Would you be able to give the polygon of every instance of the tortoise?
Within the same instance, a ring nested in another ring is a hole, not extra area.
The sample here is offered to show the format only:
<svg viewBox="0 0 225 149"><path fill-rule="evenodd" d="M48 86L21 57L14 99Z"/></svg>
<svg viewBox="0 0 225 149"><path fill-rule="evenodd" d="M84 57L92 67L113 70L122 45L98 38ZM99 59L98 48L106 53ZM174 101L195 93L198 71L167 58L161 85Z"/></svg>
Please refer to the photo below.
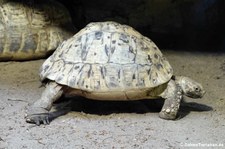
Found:
<svg viewBox="0 0 225 149"><path fill-rule="evenodd" d="M42 58L46 57L46 55L50 55L59 45L63 41L71 37L75 33L76 29L73 27L72 20L69 13L65 7L59 3L55 1L50 0L46 1L33 1L31 4L27 1L22 1L24 2L5 0L0 0L0 33L0 61L17 60L28 60Z"/></svg>
<svg viewBox="0 0 225 149"><path fill-rule="evenodd" d="M123 25L116 22L107 21L105 22L94 22L89 24L75 35L61 44L56 50L43 64L40 69L40 79L46 83L46 87L42 94L41 98L27 107L25 118L27 122L36 123L37 125L44 124L49 124L49 112L53 103L63 95L76 96L82 96L90 99L99 100L116 100L125 101L145 99L153 99L163 97L165 101L159 116L164 119L171 120L175 120L183 94L193 98L199 98L203 96L205 92L202 85L188 77L180 76L174 76L172 67L152 40L142 35L138 31L127 25Z"/></svg>

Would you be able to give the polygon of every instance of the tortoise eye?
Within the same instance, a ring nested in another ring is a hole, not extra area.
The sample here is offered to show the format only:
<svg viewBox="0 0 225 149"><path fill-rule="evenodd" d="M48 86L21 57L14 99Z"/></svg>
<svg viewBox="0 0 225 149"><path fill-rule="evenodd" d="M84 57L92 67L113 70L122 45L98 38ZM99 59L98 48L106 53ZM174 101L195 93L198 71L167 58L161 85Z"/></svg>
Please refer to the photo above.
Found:
<svg viewBox="0 0 225 149"><path fill-rule="evenodd" d="M197 86L195 89L196 92L199 92L200 90Z"/></svg>

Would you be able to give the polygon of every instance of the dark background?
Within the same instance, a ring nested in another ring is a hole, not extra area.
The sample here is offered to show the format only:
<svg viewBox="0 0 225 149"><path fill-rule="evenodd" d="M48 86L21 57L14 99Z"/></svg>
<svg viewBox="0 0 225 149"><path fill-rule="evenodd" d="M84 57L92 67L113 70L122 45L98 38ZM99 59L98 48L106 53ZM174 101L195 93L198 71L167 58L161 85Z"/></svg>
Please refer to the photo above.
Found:
<svg viewBox="0 0 225 149"><path fill-rule="evenodd" d="M95 21L102 21L111 20L130 25L143 34L151 39L161 48L167 48L193 50L208 51L212 52L219 51L224 52L225 42L225 0L151 0L66 0L68 1L61 0L57 0L62 3L69 9L75 26L79 29L83 28L87 23Z"/></svg>

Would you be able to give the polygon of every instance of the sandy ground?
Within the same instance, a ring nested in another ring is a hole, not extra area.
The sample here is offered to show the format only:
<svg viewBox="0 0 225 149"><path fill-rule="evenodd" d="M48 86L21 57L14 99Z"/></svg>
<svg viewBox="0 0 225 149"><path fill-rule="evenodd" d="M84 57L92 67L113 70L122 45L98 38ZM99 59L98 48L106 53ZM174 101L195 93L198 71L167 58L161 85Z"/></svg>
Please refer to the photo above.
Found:
<svg viewBox="0 0 225 149"><path fill-rule="evenodd" d="M24 122L25 106L39 98L44 88L39 86L41 85L39 81L38 72L40 66L44 60L40 60L25 62L0 62L0 144L0 148L19 149L23 148L34 149L39 149L44 148L49 149L58 148L56 149L82 148L87 149L92 148L96 149L103 148L122 148L127 149L136 148L140 149L157 148L171 148L175 149L184 148L211 146L207 148L225 148L225 66L225 54L189 52L182 51L178 52L167 50L162 52L169 60L176 74L189 76L201 82L207 92L203 99L192 99L186 98L181 107L178 120L172 121L162 120L157 116L162 106L162 100L155 100L128 102L108 102L92 101L78 98L74 98L71 103L66 106L72 109L63 115L56 117L48 126L41 125L40 127ZM58 106L64 103L57 103Z"/></svg>

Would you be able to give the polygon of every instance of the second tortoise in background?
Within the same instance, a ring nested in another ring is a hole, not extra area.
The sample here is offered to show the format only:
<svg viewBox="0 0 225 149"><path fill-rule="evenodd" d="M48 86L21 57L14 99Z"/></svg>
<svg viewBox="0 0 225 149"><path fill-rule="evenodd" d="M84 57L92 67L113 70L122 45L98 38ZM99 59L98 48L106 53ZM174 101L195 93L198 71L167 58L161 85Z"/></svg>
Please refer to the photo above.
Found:
<svg viewBox="0 0 225 149"><path fill-rule="evenodd" d="M26 117L26 121L34 123L38 125L42 123L49 124L49 112L52 106L53 102L60 98L62 95L83 96L90 99L99 100L116 100L123 101L145 99L164 98L165 102L159 115L162 119L175 119L183 96L184 95L194 98L198 98L203 96L205 92L200 84L190 78L181 76L173 76L173 69L156 45L148 38L142 35L131 27L114 22L98 22L88 24L86 27L69 39L61 44L54 53L45 61L40 70L40 76L42 81L46 81L46 87L40 99L28 107Z"/></svg>
<svg viewBox="0 0 225 149"><path fill-rule="evenodd" d="M45 57L56 49L60 43L72 36L76 30L73 26L71 18L69 13L65 7L59 3L55 1L50 0L44 1L34 1L31 4L26 1L21 1L21 2L9 0L0 0L0 61L17 60L29 60L41 58Z"/></svg>

